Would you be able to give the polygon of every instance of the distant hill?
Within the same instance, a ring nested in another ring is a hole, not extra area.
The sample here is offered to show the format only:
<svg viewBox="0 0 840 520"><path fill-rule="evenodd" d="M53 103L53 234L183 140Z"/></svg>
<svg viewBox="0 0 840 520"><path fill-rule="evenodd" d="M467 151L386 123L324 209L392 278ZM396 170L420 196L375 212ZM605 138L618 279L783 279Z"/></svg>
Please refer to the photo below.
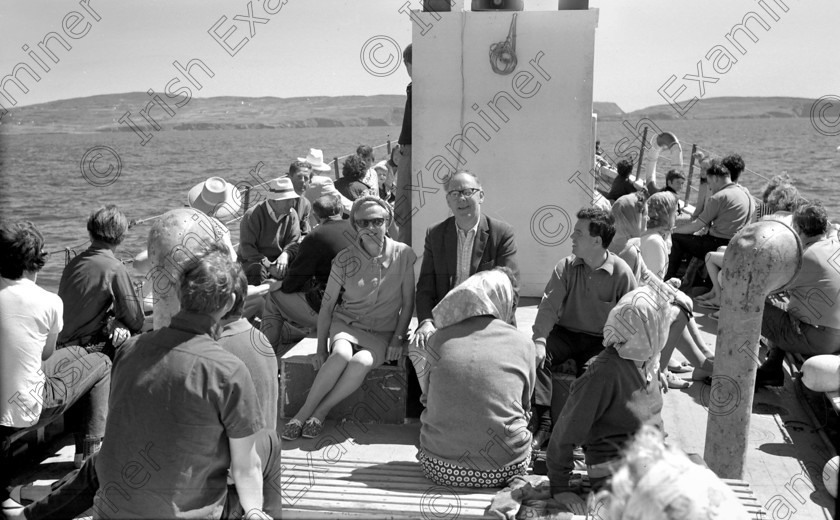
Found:
<svg viewBox="0 0 840 520"><path fill-rule="evenodd" d="M168 116L160 106L152 106L150 113L164 130L192 130L325 127L392 126L401 124L405 97L401 95L380 95L376 96L307 97L287 98L265 97L256 98L234 97L193 98L183 107L177 108L172 100L163 97L175 113L174 117ZM132 131L118 121L129 110L136 125L147 128L151 126L138 114L152 99L147 93L130 93L101 95L57 101L12 109L0 122L0 133L62 133ZM720 97L703 99L686 114L687 119L808 117L813 100L802 98L770 97ZM668 105L659 105L626 113L614 102L594 102L593 108L600 121L648 118L655 120L679 119L677 112Z"/></svg>
<svg viewBox="0 0 840 520"><path fill-rule="evenodd" d="M685 115L684 119L740 119L809 117L814 99L786 97L717 97L700 99ZM672 106L665 104L642 109L626 114L633 120L645 117L655 120L662 120L683 119ZM681 99L680 103L684 105L685 101Z"/></svg>
<svg viewBox="0 0 840 520"><path fill-rule="evenodd" d="M200 130L223 129L381 126L400 125L406 97L399 95L279 98L271 97L229 97L193 98L185 106L178 108L172 99L159 95L176 114L171 118L160 106L151 106L149 113L164 130ZM129 110L133 123L145 128L151 127L139 113L153 98L144 93L123 93L62 100L13 109L2 120L0 131L15 133L132 131L127 125L119 123L119 119Z"/></svg>

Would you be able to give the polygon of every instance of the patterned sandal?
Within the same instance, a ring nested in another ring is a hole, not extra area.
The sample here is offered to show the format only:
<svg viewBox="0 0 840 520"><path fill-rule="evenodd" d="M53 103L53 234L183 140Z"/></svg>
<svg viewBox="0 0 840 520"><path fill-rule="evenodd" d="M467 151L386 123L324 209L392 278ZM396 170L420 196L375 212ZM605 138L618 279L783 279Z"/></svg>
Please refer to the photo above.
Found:
<svg viewBox="0 0 840 520"><path fill-rule="evenodd" d="M285 426L282 433L281 438L285 440L295 440L301 437L303 424L297 419L291 419Z"/></svg>
<svg viewBox="0 0 840 520"><path fill-rule="evenodd" d="M310 417L303 425L302 433L302 437L310 439L318 437L323 431L324 427L321 421L314 417Z"/></svg>

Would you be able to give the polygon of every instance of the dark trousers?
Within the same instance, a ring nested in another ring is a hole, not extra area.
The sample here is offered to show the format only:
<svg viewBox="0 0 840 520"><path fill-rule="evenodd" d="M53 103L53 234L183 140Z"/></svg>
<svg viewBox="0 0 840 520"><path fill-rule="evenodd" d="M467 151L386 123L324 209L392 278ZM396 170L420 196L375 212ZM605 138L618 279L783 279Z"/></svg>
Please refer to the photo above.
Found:
<svg viewBox="0 0 840 520"><path fill-rule="evenodd" d="M25 429L35 430L47 424L58 415L64 414L66 429L74 434L88 438L100 438L104 437L110 387L111 361L102 353L89 353L82 347L72 346L60 349L42 363L42 370L45 374L46 382L43 391L42 409L37 423ZM15 468L6 459L0 462L0 485L3 489L4 499ZM3 434L11 434L20 429L4 428ZM7 458L5 450L9 448L3 440L3 459ZM27 415L35 415L35 410L26 410ZM13 402L12 405L27 406L23 403Z"/></svg>
<svg viewBox="0 0 840 520"><path fill-rule="evenodd" d="M551 407L553 386L552 379L552 372L556 367L573 358L577 366L577 376L583 373L586 363L603 350L603 336L570 331L556 324L546 339L546 357L543 366L537 369L537 383L535 389L535 404Z"/></svg>
<svg viewBox="0 0 840 520"><path fill-rule="evenodd" d="M714 237L710 235L704 235L700 236L691 234L674 234L671 236L672 242L672 248L669 257L669 262L667 271L664 279L667 280L674 277L679 269L684 259L694 257L704 260L706 253L714 251L719 247L728 245L730 239Z"/></svg>
<svg viewBox="0 0 840 520"><path fill-rule="evenodd" d="M63 478L59 487L45 498L26 506L24 514L28 520L62 520L79 516L93 506L94 497L100 484L94 467L100 451L85 460L81 470L75 470ZM273 518L281 518L281 447L279 438L274 430L265 430L265 435L258 435L256 442L256 451L262 463L264 510ZM240 518L245 513L241 507L235 486L229 484L227 497L221 518Z"/></svg>

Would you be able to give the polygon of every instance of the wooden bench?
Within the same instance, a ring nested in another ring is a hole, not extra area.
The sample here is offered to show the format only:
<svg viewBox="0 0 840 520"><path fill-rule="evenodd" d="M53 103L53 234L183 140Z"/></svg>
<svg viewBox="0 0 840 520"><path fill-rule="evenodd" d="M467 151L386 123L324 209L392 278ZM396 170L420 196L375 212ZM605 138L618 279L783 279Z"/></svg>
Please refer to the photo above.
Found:
<svg viewBox="0 0 840 520"><path fill-rule="evenodd" d="M9 471L8 476L14 478L20 467L13 459L40 446L64 433L64 427L63 414L52 417L44 423L6 433L0 439L0 464L3 470Z"/></svg>
<svg viewBox="0 0 840 520"><path fill-rule="evenodd" d="M332 409L327 418L346 419L364 423L403 424L406 416L407 375L404 357L394 365L386 364L371 370L361 387ZM278 418L292 418L304 403L316 376L311 360L317 349L317 338L305 338L298 343L280 359L279 375L280 395L278 406Z"/></svg>
<svg viewBox="0 0 840 520"><path fill-rule="evenodd" d="M488 518L487 509L498 489L458 489L437 485L425 478L419 462L395 461L384 463L364 461L329 461L310 455L288 455L284 452L281 482L284 518L308 519L313 518L386 518L441 519L469 519ZM739 480L724 480L747 510L751 518L766 520L767 516L747 483ZM588 479L584 472L575 472L582 481L584 490L588 489ZM585 517L568 515L570 519L583 519Z"/></svg>

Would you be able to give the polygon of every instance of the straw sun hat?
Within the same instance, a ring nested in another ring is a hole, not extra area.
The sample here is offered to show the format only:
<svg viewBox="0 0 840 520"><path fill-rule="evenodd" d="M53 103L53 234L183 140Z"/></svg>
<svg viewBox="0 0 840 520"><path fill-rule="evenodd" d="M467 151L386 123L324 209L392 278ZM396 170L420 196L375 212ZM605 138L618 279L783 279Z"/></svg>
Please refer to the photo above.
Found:
<svg viewBox="0 0 840 520"><path fill-rule="evenodd" d="M220 177L211 177L191 188L188 193L188 202L191 207L221 220L225 220L235 216L241 208L241 194L237 188Z"/></svg>

